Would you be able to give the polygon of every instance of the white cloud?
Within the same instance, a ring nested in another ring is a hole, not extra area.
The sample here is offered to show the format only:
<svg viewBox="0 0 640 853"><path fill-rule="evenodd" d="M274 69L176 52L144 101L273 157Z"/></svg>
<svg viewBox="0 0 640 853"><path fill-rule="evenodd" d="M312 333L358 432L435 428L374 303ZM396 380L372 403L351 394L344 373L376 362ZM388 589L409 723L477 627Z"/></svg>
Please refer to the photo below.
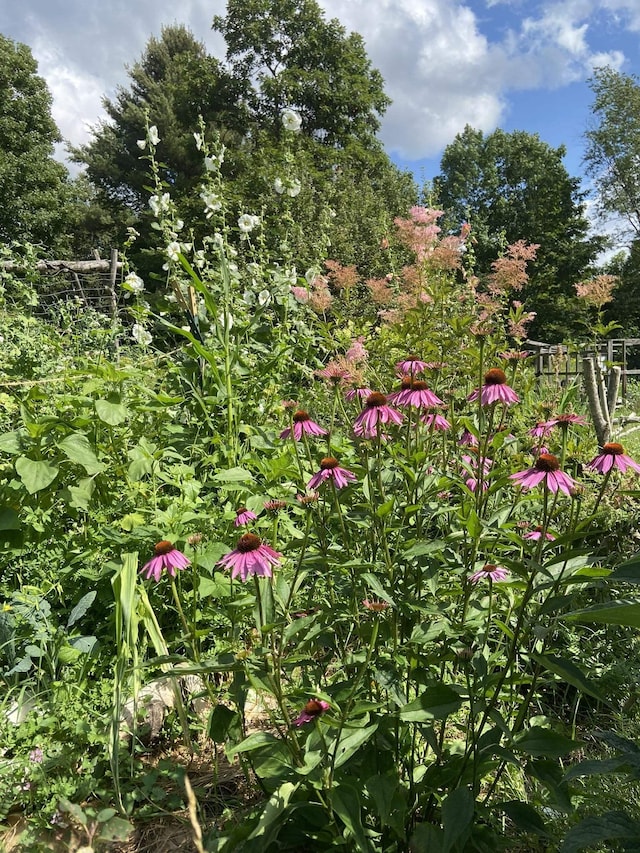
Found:
<svg viewBox="0 0 640 853"><path fill-rule="evenodd" d="M409 160L437 155L467 123L488 133L500 124L517 90L560 87L588 77L596 65L609 64L621 69L625 58L618 44L609 50L617 32L640 30L640 0L483 0L318 0L330 17L338 17L348 30L362 33L373 66L380 70L393 103L384 117L381 136L389 150ZM113 97L117 86L128 82L125 64L137 60L151 35L160 35L161 25L183 21L221 59L224 47L219 36L210 30L213 14L224 13L226 0L185 0L177 6L173 0L109 0L108 16L101 0L21 0L26 8L20 16L0 4L0 32L31 45L54 97L54 116L64 136L76 144L86 141L89 126L97 123L102 114L101 97ZM607 29L610 39L605 44L598 38Z"/></svg>

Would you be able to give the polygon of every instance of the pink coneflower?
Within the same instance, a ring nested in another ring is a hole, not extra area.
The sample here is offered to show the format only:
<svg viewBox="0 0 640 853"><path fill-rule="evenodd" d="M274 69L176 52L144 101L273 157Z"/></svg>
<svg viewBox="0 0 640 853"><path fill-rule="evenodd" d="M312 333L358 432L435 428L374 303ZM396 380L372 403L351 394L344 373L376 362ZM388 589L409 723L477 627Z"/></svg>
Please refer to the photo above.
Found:
<svg viewBox="0 0 640 853"><path fill-rule="evenodd" d="M391 423L400 424L404 417L401 413L387 405L387 399L384 394L378 392L374 392L367 397L363 410L356 419L353 426L354 433L358 436L366 438L371 438L378 435L378 425Z"/></svg>
<svg viewBox="0 0 640 853"><path fill-rule="evenodd" d="M508 361L519 361L527 358L533 355L532 351L524 350L509 350L500 353L500 357Z"/></svg>
<svg viewBox="0 0 640 853"><path fill-rule="evenodd" d="M431 429L445 431L451 428L450 422L442 415L438 413L430 413L432 414L427 414L422 417L422 422L426 424Z"/></svg>
<svg viewBox="0 0 640 853"><path fill-rule="evenodd" d="M400 387L395 389L386 395L387 401L395 404L404 399L405 395L410 391L413 381L411 375L402 375L401 380Z"/></svg>
<svg viewBox="0 0 640 853"><path fill-rule="evenodd" d="M471 575L469 579L472 583L477 583L483 580L501 581L507 578L509 574L509 572L506 568L488 563Z"/></svg>
<svg viewBox="0 0 640 853"><path fill-rule="evenodd" d="M362 603L365 608L374 612L382 612L389 608L390 605L386 601L364 599Z"/></svg>
<svg viewBox="0 0 640 853"><path fill-rule="evenodd" d="M537 541L541 539L543 534L543 530L542 526L538 526L533 530L528 532L523 535L523 539L528 540ZM549 541L554 541L557 537L548 531L544 532L544 538Z"/></svg>
<svg viewBox="0 0 640 853"><path fill-rule="evenodd" d="M408 389L396 399L396 405L410 406L418 408L425 408L438 406L443 404L443 401L432 391L428 387L426 382L420 380L412 381L410 388Z"/></svg>
<svg viewBox="0 0 640 853"><path fill-rule="evenodd" d="M463 446L478 447L478 440L476 436L471 432L465 428L458 442L459 446Z"/></svg>
<svg viewBox="0 0 640 853"><path fill-rule="evenodd" d="M555 455L548 453L541 453L535 461L533 467L517 473L510 475L510 479L517 483L524 489L531 489L542 482L554 494L559 490L570 496L574 483L573 479L568 475L560 470L559 461Z"/></svg>
<svg viewBox="0 0 640 853"><path fill-rule="evenodd" d="M482 491L488 490L488 483L485 478L488 474L493 463L491 459L485 457L482 461L482 470L480 473L480 481L477 477L478 473L478 460L477 455L471 455L463 454L462 461L468 469L469 476L465 480L465 484L470 491L475 492L480 484ZM477 447L469 447L470 454L473 451L477 453Z"/></svg>
<svg viewBox="0 0 640 853"><path fill-rule="evenodd" d="M469 402L473 402L480 398L481 405L486 406L499 402L508 405L519 402L519 397L507 383L507 377L503 370L499 368L492 368L484 375L484 383L481 389L476 389L468 398Z"/></svg>
<svg viewBox="0 0 640 853"><path fill-rule="evenodd" d="M263 543L259 536L251 533L245 533L239 538L235 549L224 556L218 561L218 565L232 569L232 578L240 577L243 582L251 575L262 577L272 577L272 568L278 566L282 555L274 550L270 546Z"/></svg>
<svg viewBox="0 0 640 853"><path fill-rule="evenodd" d="M345 399L347 402L351 402L355 399L363 399L368 397L372 393L372 390L366 387L356 387L348 390L345 394Z"/></svg>
<svg viewBox="0 0 640 853"><path fill-rule="evenodd" d="M283 509L287 507L287 502L283 500L277 499L272 499L264 502L264 507L266 511L272 513L276 513Z"/></svg>
<svg viewBox="0 0 640 853"><path fill-rule="evenodd" d="M147 580L153 578L156 582L160 581L162 570L166 568L169 575L172 577L176 577L176 570L183 570L190 564L190 560L169 541L163 540L155 544L154 553L154 557L140 569L140 574L143 574Z"/></svg>
<svg viewBox="0 0 640 853"><path fill-rule="evenodd" d="M621 444L613 442L604 444L599 454L587 464L587 467L602 474L606 474L615 467L623 473L629 468L640 473L640 466L627 455L624 453L624 449Z"/></svg>
<svg viewBox="0 0 640 853"><path fill-rule="evenodd" d="M408 358L396 364L396 371L402 374L409 374L414 376L423 372L427 368L427 363L413 356L409 356Z"/></svg>
<svg viewBox="0 0 640 853"><path fill-rule="evenodd" d="M302 711L297 718L293 721L295 725L299 727L308 722L312 722L328 710L329 710L330 706L326 701L317 699L310 699L305 705Z"/></svg>
<svg viewBox="0 0 640 853"><path fill-rule="evenodd" d="M299 409L293 413L293 426L287 428L281 432L280 438L287 438L293 434L294 441L301 441L303 434L315 436L327 435L327 431L311 420L309 414L304 410Z"/></svg>
<svg viewBox="0 0 640 853"><path fill-rule="evenodd" d="M239 507L236 511L236 517L234 520L234 525L237 527L247 524L251 521L256 520L257 515L245 507Z"/></svg>
<svg viewBox="0 0 640 853"><path fill-rule="evenodd" d="M554 423L548 422L544 422L538 421L535 426L528 430L528 434L535 438L540 438L544 437L550 433Z"/></svg>
<svg viewBox="0 0 640 853"><path fill-rule="evenodd" d="M352 472L339 466L338 460L333 457L324 457L320 463L320 469L311 479L307 485L308 490L314 490L321 484L331 478L336 488L342 488L346 486L351 482L355 482L357 478Z"/></svg>
<svg viewBox="0 0 640 853"><path fill-rule="evenodd" d="M571 425L586 425L586 417L571 413L565 413L559 415L552 419L546 422L546 424L550 429L556 426L566 429Z"/></svg>

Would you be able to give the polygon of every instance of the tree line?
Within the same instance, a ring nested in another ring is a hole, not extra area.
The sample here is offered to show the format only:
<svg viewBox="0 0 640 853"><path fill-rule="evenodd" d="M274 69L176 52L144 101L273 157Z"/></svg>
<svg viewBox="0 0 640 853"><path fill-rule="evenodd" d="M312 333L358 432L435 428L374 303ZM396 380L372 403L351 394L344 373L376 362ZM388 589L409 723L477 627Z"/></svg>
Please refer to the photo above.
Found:
<svg viewBox="0 0 640 853"><path fill-rule="evenodd" d="M197 239L206 226L199 194L204 163L193 136L201 130L224 147L223 174L232 210L265 216L275 225L266 236L275 251L283 244L302 266L323 256L358 268L364 278L387 273L380 244L393 229L393 219L425 199L446 211L445 226L455 232L463 221L471 223L475 273L482 278L508 245L520 240L540 245L525 291L519 296L537 315L530 334L553 342L582 333L589 317L575 295L575 285L601 271L616 274L620 280L607 314L629 335L640 334L640 82L611 68L596 69L590 83L594 96L590 125L586 131L585 169L595 184L598 215L619 224L614 244L622 251L602 270L597 259L612 239L593 232L586 211L587 196L578 178L570 176L564 165L565 147L552 148L536 134L497 130L488 134L468 126L446 147L432 187L418 188L411 174L396 167L377 138L380 122L389 104L380 72L371 65L362 38L326 16L315 0L228 0L226 15L214 17L212 27L223 36L226 56L213 57L189 29L176 23L150 38L141 57L128 68L129 82L103 101L107 118L94 127L88 143L70 148L70 157L84 169L74 180L53 155L61 136L51 116L51 96L29 48L0 35L0 244L35 243L45 254L82 258L123 244L133 227L140 235L129 258L137 270L161 287L162 271L155 248L158 239L151 226L149 164L140 145L151 125L159 128L158 173ZM289 108L301 117L301 128L294 140L284 132L281 116Z"/></svg>

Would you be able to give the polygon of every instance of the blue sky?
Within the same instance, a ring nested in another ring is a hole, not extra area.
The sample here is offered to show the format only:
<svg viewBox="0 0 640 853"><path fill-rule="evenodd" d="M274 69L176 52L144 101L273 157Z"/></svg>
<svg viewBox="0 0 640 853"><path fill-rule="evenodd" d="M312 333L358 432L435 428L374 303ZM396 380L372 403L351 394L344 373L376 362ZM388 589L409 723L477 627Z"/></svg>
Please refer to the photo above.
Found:
<svg viewBox="0 0 640 853"><path fill-rule="evenodd" d="M591 93L586 82L594 67L607 64L627 73L640 74L640 0L367 0L318 0L329 17L338 17L347 29L362 33L372 64L381 71L393 103L383 120L381 138L394 160L428 179L437 174L442 150L467 123L488 133L497 127L535 132L548 144L567 146L565 163L572 176L581 174L583 135L590 118ZM0 5L0 33L30 45L53 94L53 113L64 137L75 144L87 140L90 126L102 119L101 98L127 82L125 64L137 60L151 35L158 35L162 24L184 23L221 58L224 45L209 28L213 15L225 12L225 0L69 0L24 0Z"/></svg>

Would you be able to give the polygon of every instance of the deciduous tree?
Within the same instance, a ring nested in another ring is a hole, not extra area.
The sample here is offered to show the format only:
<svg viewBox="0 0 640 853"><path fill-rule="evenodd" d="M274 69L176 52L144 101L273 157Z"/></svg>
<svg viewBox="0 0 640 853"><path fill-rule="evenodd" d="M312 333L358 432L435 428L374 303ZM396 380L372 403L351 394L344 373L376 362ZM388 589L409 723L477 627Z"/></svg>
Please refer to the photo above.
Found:
<svg viewBox="0 0 640 853"><path fill-rule="evenodd" d="M0 241L8 243L13 241L32 242L55 254L66 245L66 238L69 191L68 174L64 166L53 159L54 145L62 139L51 114L51 96L44 79L37 74L37 64L29 48L0 34Z"/></svg>

